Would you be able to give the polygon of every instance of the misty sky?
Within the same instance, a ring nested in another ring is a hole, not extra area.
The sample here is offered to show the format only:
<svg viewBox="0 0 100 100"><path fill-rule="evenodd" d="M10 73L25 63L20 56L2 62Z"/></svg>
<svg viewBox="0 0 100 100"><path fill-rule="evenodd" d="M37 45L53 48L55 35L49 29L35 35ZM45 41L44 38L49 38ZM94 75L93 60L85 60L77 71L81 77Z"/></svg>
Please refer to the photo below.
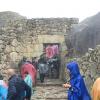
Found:
<svg viewBox="0 0 100 100"><path fill-rule="evenodd" d="M72 17L76 17L80 19L80 21L86 18L87 17L94 15L100 11L100 0L0 0L0 11L12 11L20 13L20 14L29 18L42 17L68 17L68 18Z"/></svg>

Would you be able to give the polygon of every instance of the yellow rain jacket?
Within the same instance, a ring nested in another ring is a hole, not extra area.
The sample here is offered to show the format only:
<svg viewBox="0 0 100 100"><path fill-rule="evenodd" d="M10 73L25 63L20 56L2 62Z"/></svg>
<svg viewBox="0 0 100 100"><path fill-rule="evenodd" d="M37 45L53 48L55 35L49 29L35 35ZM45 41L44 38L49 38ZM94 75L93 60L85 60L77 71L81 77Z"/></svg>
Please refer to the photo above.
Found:
<svg viewBox="0 0 100 100"><path fill-rule="evenodd" d="M98 79L94 82L92 89L92 100L100 100L100 78L96 78Z"/></svg>

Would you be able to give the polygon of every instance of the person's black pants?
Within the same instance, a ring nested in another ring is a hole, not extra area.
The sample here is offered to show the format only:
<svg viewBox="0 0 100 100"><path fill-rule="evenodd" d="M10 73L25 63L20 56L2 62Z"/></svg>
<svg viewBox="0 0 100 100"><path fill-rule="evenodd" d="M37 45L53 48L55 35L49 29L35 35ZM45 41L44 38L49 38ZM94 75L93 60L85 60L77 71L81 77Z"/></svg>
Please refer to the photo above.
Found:
<svg viewBox="0 0 100 100"><path fill-rule="evenodd" d="M41 73L40 76L40 80L42 84L44 81L45 74Z"/></svg>

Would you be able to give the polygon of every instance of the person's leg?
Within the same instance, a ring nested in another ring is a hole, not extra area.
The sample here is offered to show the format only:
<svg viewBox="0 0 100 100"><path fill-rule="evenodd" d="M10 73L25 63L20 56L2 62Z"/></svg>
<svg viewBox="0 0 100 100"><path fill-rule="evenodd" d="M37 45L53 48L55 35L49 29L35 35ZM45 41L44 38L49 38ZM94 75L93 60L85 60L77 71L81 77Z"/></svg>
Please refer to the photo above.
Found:
<svg viewBox="0 0 100 100"><path fill-rule="evenodd" d="M40 75L40 82L41 80L41 73Z"/></svg>
<svg viewBox="0 0 100 100"><path fill-rule="evenodd" d="M51 68L51 78L53 78L54 77L53 72L53 68Z"/></svg>
<svg viewBox="0 0 100 100"><path fill-rule="evenodd" d="M32 87L31 90L31 96L27 99L30 100L31 100L32 92Z"/></svg>
<svg viewBox="0 0 100 100"><path fill-rule="evenodd" d="M43 81L44 83L45 74L43 74Z"/></svg>
<svg viewBox="0 0 100 100"><path fill-rule="evenodd" d="M42 84L44 81L44 75L42 73Z"/></svg>
<svg viewBox="0 0 100 100"><path fill-rule="evenodd" d="M42 84L43 82L43 74L40 74L40 78Z"/></svg>

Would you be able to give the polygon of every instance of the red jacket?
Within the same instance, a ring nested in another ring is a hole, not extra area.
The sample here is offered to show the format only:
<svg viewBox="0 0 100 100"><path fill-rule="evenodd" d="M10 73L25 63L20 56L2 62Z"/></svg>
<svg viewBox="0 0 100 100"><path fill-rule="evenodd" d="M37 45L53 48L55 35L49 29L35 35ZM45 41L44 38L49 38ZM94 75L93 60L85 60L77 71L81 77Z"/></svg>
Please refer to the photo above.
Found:
<svg viewBox="0 0 100 100"><path fill-rule="evenodd" d="M21 67L21 73L23 80L25 77L25 72L28 72L31 76L34 84L36 80L36 70L35 68L32 64L28 63L27 63L25 64Z"/></svg>

